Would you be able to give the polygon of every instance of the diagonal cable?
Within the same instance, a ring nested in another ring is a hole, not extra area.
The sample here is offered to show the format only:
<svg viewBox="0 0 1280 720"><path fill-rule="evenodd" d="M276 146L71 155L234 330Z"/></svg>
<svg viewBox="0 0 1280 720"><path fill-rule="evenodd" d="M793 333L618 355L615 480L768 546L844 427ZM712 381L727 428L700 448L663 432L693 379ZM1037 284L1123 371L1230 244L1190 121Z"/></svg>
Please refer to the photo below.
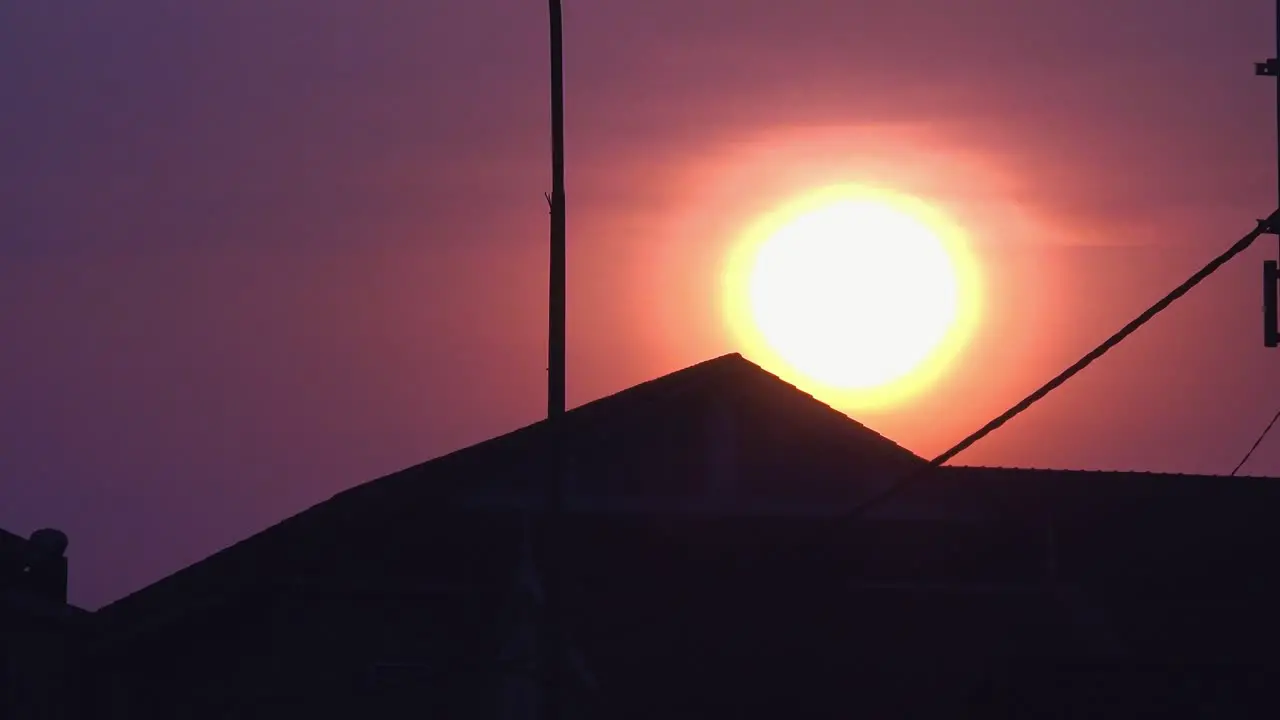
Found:
<svg viewBox="0 0 1280 720"><path fill-rule="evenodd" d="M1231 472L1229 476L1236 476L1240 469L1245 465L1276 423L1280 418L1280 409L1276 413L1272 418L1244 456Z"/></svg>
<svg viewBox="0 0 1280 720"><path fill-rule="evenodd" d="M919 469L909 473L878 493L858 504L823 527L833 531L861 518L869 511L894 497L908 487L927 477L934 471L1032 406L1104 355L1251 245L1259 237L1280 226L1280 210L1276 210L1264 220L1259 220L1255 228L1130 322L1076 362L1004 412Z"/></svg>

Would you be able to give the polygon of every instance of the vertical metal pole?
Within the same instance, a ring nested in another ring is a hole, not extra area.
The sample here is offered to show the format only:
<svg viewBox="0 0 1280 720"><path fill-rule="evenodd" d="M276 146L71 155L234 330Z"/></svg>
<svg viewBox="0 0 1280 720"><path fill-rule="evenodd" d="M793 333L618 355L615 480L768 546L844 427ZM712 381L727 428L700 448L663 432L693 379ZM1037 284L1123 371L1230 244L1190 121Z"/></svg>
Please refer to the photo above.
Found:
<svg viewBox="0 0 1280 720"><path fill-rule="evenodd" d="M548 418L554 420L565 411L566 277L566 223L564 177L563 71L561 4L559 0L549 0L551 29L551 83L552 169L550 263L548 390Z"/></svg>
<svg viewBox="0 0 1280 720"><path fill-rule="evenodd" d="M1280 330L1277 326L1278 319L1277 294L1280 277L1276 261L1265 261L1263 279L1264 303L1264 345L1269 348L1280 347ZM1280 198L1280 0L1276 0L1275 19L1275 56L1262 63L1255 63L1255 75L1276 78L1276 101L1277 197ZM1263 232L1277 235L1280 240L1280 228L1268 225Z"/></svg>
<svg viewBox="0 0 1280 720"><path fill-rule="evenodd" d="M564 177L564 144L563 41L561 0L549 0L551 79L552 170L549 293L548 390L547 405L550 446L546 481L547 501L544 535L544 610L546 614L543 665L545 684L541 720L555 720L564 714L564 639L561 602L561 523L563 511L563 477L566 466L565 430L563 420L566 404L565 390L566 300L566 220Z"/></svg>

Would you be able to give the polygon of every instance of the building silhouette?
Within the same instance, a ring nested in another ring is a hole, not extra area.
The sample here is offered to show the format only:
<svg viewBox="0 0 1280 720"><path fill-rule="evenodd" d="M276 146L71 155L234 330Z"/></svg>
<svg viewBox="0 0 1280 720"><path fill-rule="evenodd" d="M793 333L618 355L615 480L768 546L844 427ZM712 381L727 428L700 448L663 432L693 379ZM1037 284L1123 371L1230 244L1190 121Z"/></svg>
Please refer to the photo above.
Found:
<svg viewBox="0 0 1280 720"><path fill-rule="evenodd" d="M41 529L26 538L0 529L0 718L23 720L30 718L61 718L68 709L57 692L64 682L63 673L67 660L75 651L88 628L90 614L67 603L68 562L65 556L67 537L57 530Z"/></svg>
<svg viewBox="0 0 1280 720"><path fill-rule="evenodd" d="M926 461L735 354L693 366L569 411L563 602L573 666L570 694L579 717L691 718L992 716L1126 717L1161 705L1213 717L1258 717L1277 678L1269 664L1280 636L1279 605L1280 486L1274 479L969 467L944 468L834 533L813 529ZM86 718L404 717L513 718L535 707L539 545L529 523L542 505L547 432L541 422L346 491L97 611L64 690Z"/></svg>

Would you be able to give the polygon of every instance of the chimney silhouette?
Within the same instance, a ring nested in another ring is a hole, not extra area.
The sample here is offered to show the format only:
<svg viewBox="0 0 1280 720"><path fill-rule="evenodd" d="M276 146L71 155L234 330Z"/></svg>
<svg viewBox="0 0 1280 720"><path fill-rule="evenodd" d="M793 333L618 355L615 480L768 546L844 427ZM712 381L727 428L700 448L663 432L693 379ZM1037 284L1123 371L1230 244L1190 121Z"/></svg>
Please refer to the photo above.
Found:
<svg viewBox="0 0 1280 720"><path fill-rule="evenodd" d="M24 581L23 585L29 593L44 600L64 605L67 599L68 567L65 552L68 546L68 538L62 531L45 527L32 533L26 544L27 555L23 569Z"/></svg>

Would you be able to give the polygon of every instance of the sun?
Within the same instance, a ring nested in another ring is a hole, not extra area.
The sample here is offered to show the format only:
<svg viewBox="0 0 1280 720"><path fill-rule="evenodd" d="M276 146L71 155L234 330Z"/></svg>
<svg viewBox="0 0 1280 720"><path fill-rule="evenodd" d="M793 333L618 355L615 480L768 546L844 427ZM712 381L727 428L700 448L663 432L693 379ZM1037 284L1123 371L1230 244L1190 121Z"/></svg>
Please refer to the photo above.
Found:
<svg viewBox="0 0 1280 720"><path fill-rule="evenodd" d="M923 389L938 377L965 342L976 321L979 292L975 268L961 229L928 203L914 197L871 188L841 185L812 192L765 215L748 228L731 262L726 287L729 320L752 351L799 385L860 407L894 404Z"/></svg>

